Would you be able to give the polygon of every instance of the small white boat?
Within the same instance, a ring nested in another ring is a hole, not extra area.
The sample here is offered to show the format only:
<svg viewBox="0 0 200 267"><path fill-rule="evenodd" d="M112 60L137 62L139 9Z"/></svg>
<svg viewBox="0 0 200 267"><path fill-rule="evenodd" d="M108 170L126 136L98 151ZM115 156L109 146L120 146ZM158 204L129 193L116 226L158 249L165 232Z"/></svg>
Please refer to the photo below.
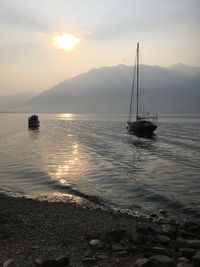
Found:
<svg viewBox="0 0 200 267"><path fill-rule="evenodd" d="M34 114L35 115L30 116L28 119L28 128L35 129L39 128L40 124L40 122L38 116Z"/></svg>

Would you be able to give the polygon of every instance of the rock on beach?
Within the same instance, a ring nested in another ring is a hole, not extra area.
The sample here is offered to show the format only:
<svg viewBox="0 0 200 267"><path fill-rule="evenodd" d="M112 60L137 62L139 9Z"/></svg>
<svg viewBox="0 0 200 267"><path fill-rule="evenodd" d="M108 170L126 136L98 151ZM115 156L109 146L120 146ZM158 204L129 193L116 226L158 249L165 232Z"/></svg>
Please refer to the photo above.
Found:
<svg viewBox="0 0 200 267"><path fill-rule="evenodd" d="M200 267L200 239L199 222L170 223L170 217L165 221L155 221L145 218L135 218L127 214L122 214L102 207L94 208L72 203L40 201L23 198L14 198L6 196L0 196L1 207L0 212L0 266L7 267L64 267L91 266L108 267L112 266L117 267L190 267Z"/></svg>

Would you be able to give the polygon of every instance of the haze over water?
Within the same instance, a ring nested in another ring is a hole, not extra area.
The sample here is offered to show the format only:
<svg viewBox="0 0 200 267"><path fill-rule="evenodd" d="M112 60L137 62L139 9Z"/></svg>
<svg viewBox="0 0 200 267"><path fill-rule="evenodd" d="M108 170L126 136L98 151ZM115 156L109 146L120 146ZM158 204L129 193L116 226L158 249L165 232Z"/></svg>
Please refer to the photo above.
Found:
<svg viewBox="0 0 200 267"><path fill-rule="evenodd" d="M200 217L200 182L199 178L200 168L199 162L200 154L200 146L199 142L200 132L200 117L162 117L155 135L152 139L140 138L126 133L126 115L87 115L53 114L38 114L42 125L38 131L27 130L27 114L2 114L0 116L1 129L0 134L0 187L3 192L19 192L26 195L46 195L56 193L70 194L87 198L94 196L93 200L101 200L116 207L149 212L154 212L161 208L175 214Z"/></svg>

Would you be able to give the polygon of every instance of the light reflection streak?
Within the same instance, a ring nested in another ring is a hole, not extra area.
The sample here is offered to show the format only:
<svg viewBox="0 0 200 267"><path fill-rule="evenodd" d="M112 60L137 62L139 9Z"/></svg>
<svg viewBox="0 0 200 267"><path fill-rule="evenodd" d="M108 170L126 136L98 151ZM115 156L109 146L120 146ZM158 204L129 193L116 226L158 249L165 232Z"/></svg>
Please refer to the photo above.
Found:
<svg viewBox="0 0 200 267"><path fill-rule="evenodd" d="M47 169L48 174L52 179L56 180L62 185L69 185L73 184L73 180L78 179L80 179L84 171L86 171L88 167L88 161L83 150L83 148L80 148L78 144L76 142L72 142L72 144L68 144L66 148L64 149L60 149L60 153L58 152L53 156L55 157L48 157L48 171Z"/></svg>
<svg viewBox="0 0 200 267"><path fill-rule="evenodd" d="M61 113L63 114L59 114L59 117L62 119L66 120L70 120L74 119L75 115L76 114L70 113Z"/></svg>

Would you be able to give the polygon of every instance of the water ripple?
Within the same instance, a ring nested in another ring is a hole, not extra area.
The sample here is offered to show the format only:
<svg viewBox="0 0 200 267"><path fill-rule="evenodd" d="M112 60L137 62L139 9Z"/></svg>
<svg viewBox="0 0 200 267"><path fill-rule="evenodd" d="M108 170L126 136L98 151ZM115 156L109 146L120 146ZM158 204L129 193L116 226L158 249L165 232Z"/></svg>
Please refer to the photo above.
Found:
<svg viewBox="0 0 200 267"><path fill-rule="evenodd" d="M45 193L57 191L76 195L80 197L103 200L123 208L139 207L144 210L150 211L162 208L178 213L199 215L200 205L199 195L200 191L199 173L200 169L199 163L200 153L200 146L199 142L200 128L199 123L195 122L194 117L188 124L188 118L170 122L170 118L165 122L161 122L155 136L151 139L141 138L127 134L125 121L98 117L90 116L91 120L82 116L69 120L57 115L40 115L41 127L38 131L28 131L25 122L28 117L24 114L0 114L1 125L6 122L6 126L0 131L0 187L11 188L16 191Z"/></svg>

